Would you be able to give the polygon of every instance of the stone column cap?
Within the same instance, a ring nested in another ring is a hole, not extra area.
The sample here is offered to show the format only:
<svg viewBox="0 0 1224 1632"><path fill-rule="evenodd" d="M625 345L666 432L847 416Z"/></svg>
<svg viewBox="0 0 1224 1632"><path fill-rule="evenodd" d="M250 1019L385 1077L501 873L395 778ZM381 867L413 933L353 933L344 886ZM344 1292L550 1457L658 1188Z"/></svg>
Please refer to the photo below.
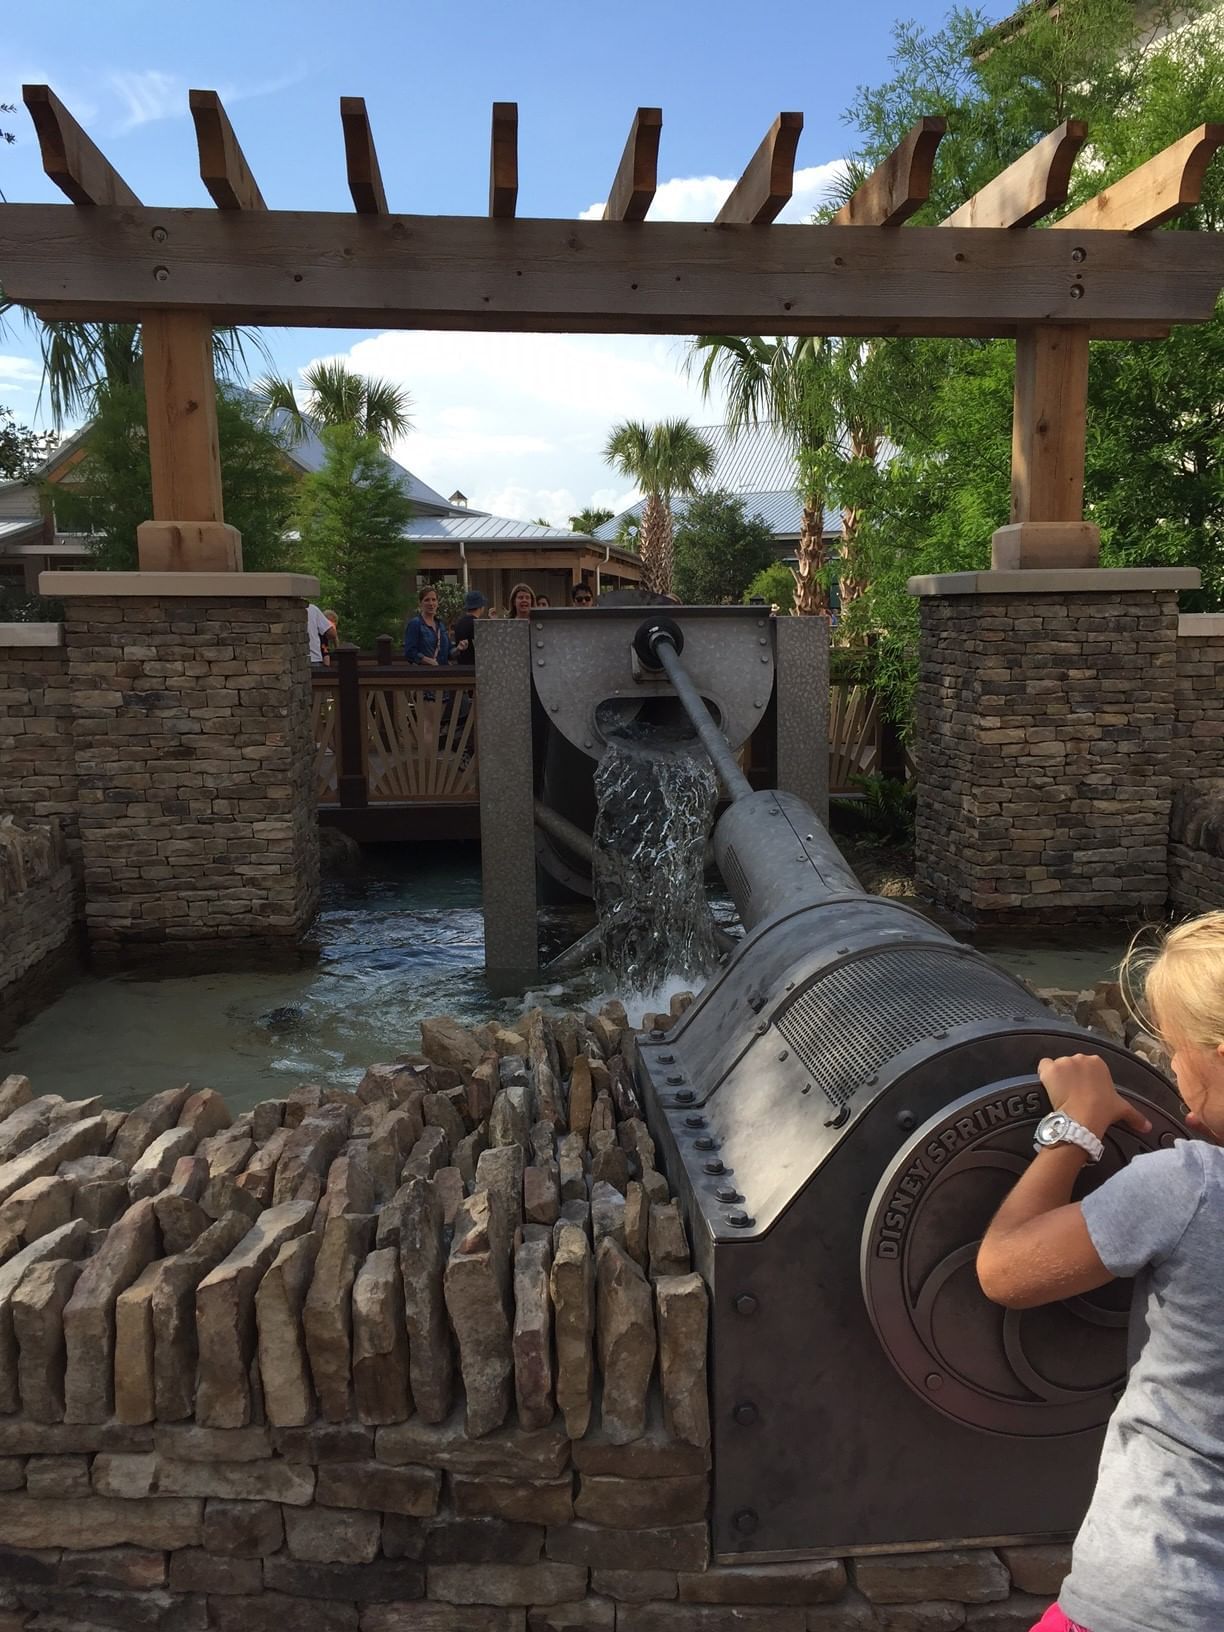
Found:
<svg viewBox="0 0 1224 1632"><path fill-rule="evenodd" d="M63 624L56 622L0 623L0 648L56 647L64 645L64 635Z"/></svg>
<svg viewBox="0 0 1224 1632"><path fill-rule="evenodd" d="M1066 594L1070 593L1187 590L1200 588L1201 577L1197 568L1156 567L1152 568L1071 568L992 570L913 576L907 582L907 591L915 597L1003 594Z"/></svg>
<svg viewBox="0 0 1224 1632"><path fill-rule="evenodd" d="M299 598L305 601L315 600L319 593L319 580L307 574L286 572L142 572L47 571L40 574L39 587L41 595L62 599L76 596L130 598Z"/></svg>
<svg viewBox="0 0 1224 1632"><path fill-rule="evenodd" d="M1178 635L1184 637L1196 637L1200 638L1224 636L1224 613L1197 613L1195 614L1180 614L1178 621Z"/></svg>

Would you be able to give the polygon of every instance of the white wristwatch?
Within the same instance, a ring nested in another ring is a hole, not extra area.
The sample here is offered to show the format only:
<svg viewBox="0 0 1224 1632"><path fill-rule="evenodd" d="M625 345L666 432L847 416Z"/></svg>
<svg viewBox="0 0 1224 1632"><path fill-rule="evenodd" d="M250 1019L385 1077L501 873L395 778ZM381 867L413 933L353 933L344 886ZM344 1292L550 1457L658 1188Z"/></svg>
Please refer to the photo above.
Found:
<svg viewBox="0 0 1224 1632"><path fill-rule="evenodd" d="M1055 1111L1046 1115L1038 1122L1034 1136L1034 1149L1039 1150L1063 1144L1072 1144L1084 1150L1092 1163L1100 1161L1104 1148L1102 1140L1084 1126L1061 1111Z"/></svg>

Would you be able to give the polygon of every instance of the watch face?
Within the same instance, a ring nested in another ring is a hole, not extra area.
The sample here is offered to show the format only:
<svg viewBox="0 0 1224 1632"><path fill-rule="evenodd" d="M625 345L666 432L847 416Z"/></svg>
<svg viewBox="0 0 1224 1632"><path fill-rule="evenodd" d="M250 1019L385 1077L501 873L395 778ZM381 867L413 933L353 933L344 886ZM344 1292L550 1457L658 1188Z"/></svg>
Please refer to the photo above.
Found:
<svg viewBox="0 0 1224 1632"><path fill-rule="evenodd" d="M1048 1115L1040 1122L1037 1132L1037 1137L1040 1142L1046 1144L1054 1144L1059 1142L1065 1135L1069 1126L1069 1119L1065 1113L1053 1112Z"/></svg>

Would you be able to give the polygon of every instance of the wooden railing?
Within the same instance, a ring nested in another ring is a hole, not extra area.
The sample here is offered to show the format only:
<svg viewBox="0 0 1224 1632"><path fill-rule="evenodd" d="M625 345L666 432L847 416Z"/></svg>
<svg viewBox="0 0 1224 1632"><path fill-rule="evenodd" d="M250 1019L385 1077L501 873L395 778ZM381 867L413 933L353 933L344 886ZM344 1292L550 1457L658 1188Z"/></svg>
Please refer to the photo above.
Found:
<svg viewBox="0 0 1224 1632"><path fill-rule="evenodd" d="M363 808L385 804L477 804L479 799L477 739L477 689L474 671L451 667L440 671L391 659L389 641L375 659L362 658L355 648L341 648L332 667L314 674L312 719L316 792L319 805ZM836 684L830 687L829 793L856 793L856 777L882 775L901 778L913 773L907 753L882 718L878 696L866 685Z"/></svg>
<svg viewBox="0 0 1224 1632"><path fill-rule="evenodd" d="M392 661L362 661L355 648L340 648L331 669L316 672L312 681L312 721L316 796L319 805L361 808L382 804L477 804L479 797L476 745L476 686L474 670L458 668L439 670Z"/></svg>

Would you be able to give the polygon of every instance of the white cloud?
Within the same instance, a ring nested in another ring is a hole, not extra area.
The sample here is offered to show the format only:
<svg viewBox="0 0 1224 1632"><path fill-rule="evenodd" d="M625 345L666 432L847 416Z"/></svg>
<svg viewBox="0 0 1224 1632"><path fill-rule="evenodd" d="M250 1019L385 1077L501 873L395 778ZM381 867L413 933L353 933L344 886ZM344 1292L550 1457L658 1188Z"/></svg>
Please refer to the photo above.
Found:
<svg viewBox="0 0 1224 1632"><path fill-rule="evenodd" d="M187 97L185 84L178 76L151 69L142 71L112 70L107 77L110 88L121 104L122 112L119 130L126 132L145 124L187 114Z"/></svg>
<svg viewBox="0 0 1224 1632"><path fill-rule="evenodd" d="M659 186L647 219L674 221L712 221L735 186L735 178L704 177L672 178ZM795 170L793 195L777 218L781 223L800 223L809 219L816 208L825 201L832 187L845 171L845 160L837 159L824 164ZM591 205L580 213L580 219L595 220L602 218L605 205L602 201Z"/></svg>
<svg viewBox="0 0 1224 1632"><path fill-rule="evenodd" d="M636 496L601 458L611 427L624 420L684 416L696 424L716 424L723 415L720 401L704 402L698 388L683 372L685 341L669 337L413 332L387 332L358 343L345 355L352 368L402 384L412 394L414 430L395 447L395 457L445 497L457 487L467 494L473 507L526 520L545 515L554 525L567 525L569 516L594 503L619 511Z"/></svg>
<svg viewBox="0 0 1224 1632"><path fill-rule="evenodd" d="M30 358L12 355L0 355L0 387L11 388L30 388L38 385L41 379L41 367Z"/></svg>

